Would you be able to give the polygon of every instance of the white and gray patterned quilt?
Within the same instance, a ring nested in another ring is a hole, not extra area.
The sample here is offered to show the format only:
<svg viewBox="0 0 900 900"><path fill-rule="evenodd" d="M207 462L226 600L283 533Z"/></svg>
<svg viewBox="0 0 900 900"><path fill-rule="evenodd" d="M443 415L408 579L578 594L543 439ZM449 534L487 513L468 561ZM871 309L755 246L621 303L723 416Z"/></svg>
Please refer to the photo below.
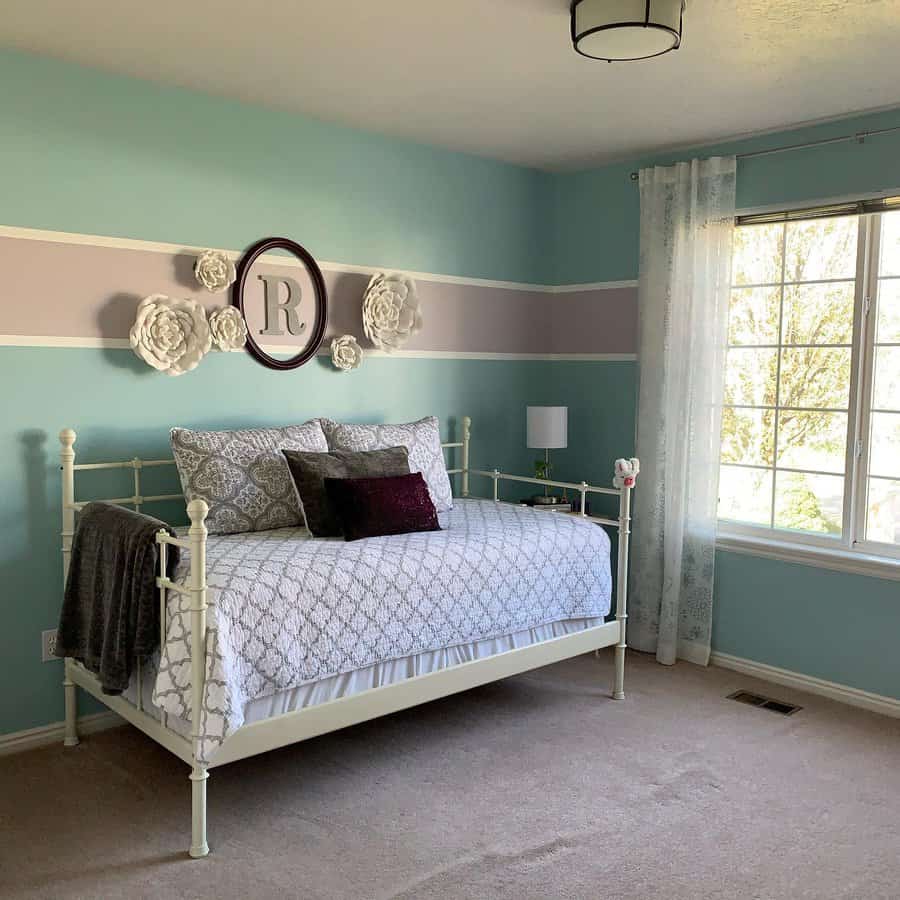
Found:
<svg viewBox="0 0 900 900"><path fill-rule="evenodd" d="M203 761L207 761L224 739L242 724L245 702L311 681L422 652L498 636L557 621L606 615L610 606L611 582L608 537L603 529L578 518L494 501L467 499L440 516L443 531L379 537L348 543L340 539L311 539L305 529L289 528L234 535L209 536L207 548L208 613L207 678L201 724ZM154 693L154 702L168 713L191 719L190 600L170 592L168 633ZM183 582L188 572L188 553L184 553L175 579Z"/></svg>

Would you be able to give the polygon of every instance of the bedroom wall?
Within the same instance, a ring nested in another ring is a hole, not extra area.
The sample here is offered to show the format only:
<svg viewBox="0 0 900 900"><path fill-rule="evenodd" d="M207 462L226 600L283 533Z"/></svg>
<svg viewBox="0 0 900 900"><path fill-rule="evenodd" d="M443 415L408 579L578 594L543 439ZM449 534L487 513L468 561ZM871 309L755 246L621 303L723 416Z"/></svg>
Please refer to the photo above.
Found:
<svg viewBox="0 0 900 900"><path fill-rule="evenodd" d="M434 412L453 433L463 413L473 417L472 464L522 471L534 454L524 448L524 406L530 402L556 402L575 376L600 389L592 405L596 415L631 391L631 373L604 362L633 340L634 315L623 317L615 291L548 292L550 258L543 238L553 179L542 173L370 135L337 126L9 52L0 54L0 197L0 384L4 385L0 438L0 617L0 736L62 719L61 663L40 663L40 632L56 624L60 597L58 430L75 427L79 461L165 455L169 427L175 424L218 427L298 421L317 414L348 420L408 420ZM155 374L124 347L128 321L138 297L160 290L190 294L190 246L240 250L263 235L286 234L304 244L325 267L332 295L332 327L360 332L358 303L367 276L355 267L386 267L418 271L426 326L405 355L367 358L359 372L339 375L322 356L290 374L265 370L243 353L210 355L197 370L177 379ZM619 442L602 436L585 477L606 478ZM85 490L114 496L128 487L85 477ZM566 309L566 327L556 327L553 309ZM83 713L99 708L84 701ZM167 493L172 482L155 483Z"/></svg>
<svg viewBox="0 0 900 900"><path fill-rule="evenodd" d="M896 581L854 575L729 552L718 551L713 634L713 650L900 699L900 655L896 650L896 637L900 632L900 590ZM639 193L628 174L642 166L723 153L741 153L900 125L900 111L858 117L824 125L771 134L723 145L701 147L558 176L552 214L556 282L630 282L637 278L639 243ZM848 143L742 161L738 164L737 203L745 209L772 204L797 204L884 190L900 193L900 133L867 139L864 144ZM582 453L570 449L561 460L569 477L588 461ZM570 403L583 403L585 382L574 376L567 394ZM637 384L637 363L623 364L632 373L620 381L620 388ZM609 424L599 421L583 446L590 446ZM636 393L618 401L624 406L636 405ZM622 289L635 295L636 287Z"/></svg>

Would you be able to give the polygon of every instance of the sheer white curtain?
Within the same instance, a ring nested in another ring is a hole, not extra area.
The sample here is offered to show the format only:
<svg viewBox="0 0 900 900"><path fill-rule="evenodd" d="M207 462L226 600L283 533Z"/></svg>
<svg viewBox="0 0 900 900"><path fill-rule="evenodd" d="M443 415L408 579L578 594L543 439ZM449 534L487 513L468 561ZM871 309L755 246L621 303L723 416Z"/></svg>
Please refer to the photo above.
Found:
<svg viewBox="0 0 900 900"><path fill-rule="evenodd" d="M637 649L655 653L660 663L673 664L677 658L708 664L711 633L719 457L735 194L735 158L730 157L682 162L670 167L647 168L640 172L641 225L638 356L640 379L636 452L642 465L634 500L628 642Z"/></svg>

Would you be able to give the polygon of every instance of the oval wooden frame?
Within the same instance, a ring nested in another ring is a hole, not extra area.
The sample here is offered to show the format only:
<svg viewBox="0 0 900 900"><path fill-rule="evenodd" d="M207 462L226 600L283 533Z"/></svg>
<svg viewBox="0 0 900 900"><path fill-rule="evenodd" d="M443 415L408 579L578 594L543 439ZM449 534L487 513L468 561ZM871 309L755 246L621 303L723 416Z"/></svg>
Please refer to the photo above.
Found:
<svg viewBox="0 0 900 900"><path fill-rule="evenodd" d="M251 246L238 263L236 280L232 289L231 303L239 310L246 321L243 293L248 272L254 263L263 253L275 249L286 249L303 263L312 280L315 292L316 312L316 325L309 342L303 350L295 356L284 360L272 357L262 349L248 329L246 349L261 364L273 369L286 371L297 368L310 360L317 352L324 338L327 324L327 291L322 273L311 254L296 242L284 237L269 237L261 240Z"/></svg>

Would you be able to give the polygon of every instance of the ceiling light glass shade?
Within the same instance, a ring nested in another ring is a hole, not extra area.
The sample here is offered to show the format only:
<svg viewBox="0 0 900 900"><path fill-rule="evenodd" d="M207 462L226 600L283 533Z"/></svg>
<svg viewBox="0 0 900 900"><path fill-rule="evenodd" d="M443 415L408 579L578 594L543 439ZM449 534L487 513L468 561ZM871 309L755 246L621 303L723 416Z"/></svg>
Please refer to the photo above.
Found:
<svg viewBox="0 0 900 900"><path fill-rule="evenodd" d="M609 61L637 60L656 56L678 48L681 43L683 0L574 0L571 5L571 27L573 46L578 53L591 58Z"/></svg>

